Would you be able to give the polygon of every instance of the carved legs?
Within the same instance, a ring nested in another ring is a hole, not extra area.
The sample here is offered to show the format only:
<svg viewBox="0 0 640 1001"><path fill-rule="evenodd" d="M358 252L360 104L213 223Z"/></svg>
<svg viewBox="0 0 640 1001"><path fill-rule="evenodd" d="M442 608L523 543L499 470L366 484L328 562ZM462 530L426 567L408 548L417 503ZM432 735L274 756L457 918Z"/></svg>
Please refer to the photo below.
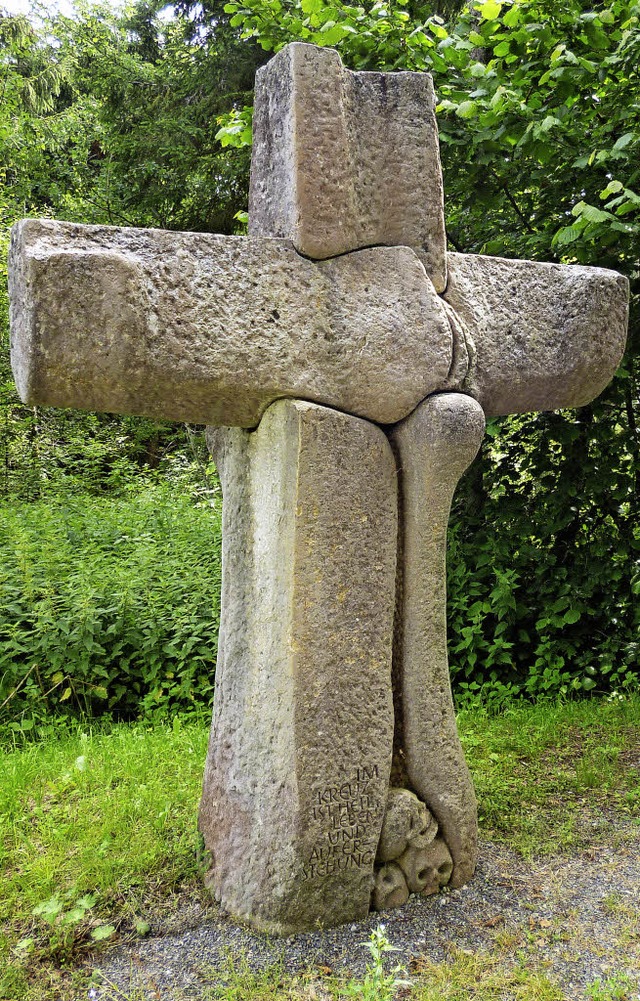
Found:
<svg viewBox="0 0 640 1001"><path fill-rule="evenodd" d="M476 802L473 786L458 736L452 702L446 643L446 535L451 502L457 482L479 450L485 426L484 414L479 404L470 397L452 393L430 396L389 436L398 460L401 505L396 633L394 643L394 685L396 690L395 781L404 779L433 812L455 864L450 884L457 887L467 881L475 871L477 834Z"/></svg>
<svg viewBox="0 0 640 1001"><path fill-rule="evenodd" d="M302 401L277 401L267 411L256 432L222 428L209 433L209 442L220 472L224 493L222 614L213 719L199 823L213 861L209 881L216 896L232 914L268 931L287 933L364 918L369 909L399 905L412 892L434 892L446 881L458 886L474 873L476 846L475 797L456 731L446 655L445 553L448 513L455 484L479 447L485 421L478 403L457 393L430 397L387 437L369 422ZM394 723L391 669L395 597L396 619L393 665L396 706Z"/></svg>

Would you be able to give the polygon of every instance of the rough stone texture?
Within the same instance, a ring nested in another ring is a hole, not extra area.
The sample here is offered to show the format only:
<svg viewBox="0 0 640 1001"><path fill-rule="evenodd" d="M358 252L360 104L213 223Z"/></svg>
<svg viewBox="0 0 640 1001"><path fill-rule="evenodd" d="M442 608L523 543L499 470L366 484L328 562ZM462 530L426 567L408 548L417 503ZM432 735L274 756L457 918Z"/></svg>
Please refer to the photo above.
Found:
<svg viewBox="0 0 640 1001"><path fill-rule="evenodd" d="M222 613L213 721L199 821L213 864L211 882L216 895L233 915L267 931L286 933L363 918L368 912L373 885L374 861L385 809L393 741L391 658L396 560L397 506L395 462L385 434L370 423L315 405L296 401L278 401L269 408L256 432L222 429L208 434L223 486L223 574Z"/></svg>
<svg viewBox="0 0 640 1001"><path fill-rule="evenodd" d="M422 848L409 848L397 861L398 866L402 869L410 892L422 893L428 895L436 893L451 880L453 865L452 857L445 842L442 837L436 837L429 846Z"/></svg>
<svg viewBox="0 0 640 1001"><path fill-rule="evenodd" d="M289 241L90 226L26 219L12 230L10 274L12 363L19 392L26 403L126 413L216 425L255 427L266 407L278 397L303 397L382 423L396 422L447 378L452 361L452 331L444 308L416 255L408 248L373 248L331 261L313 263L297 254Z"/></svg>
<svg viewBox="0 0 640 1001"><path fill-rule="evenodd" d="M256 76L249 220L249 234L290 238L298 251L312 258L327 258L372 245L410 245L419 255L438 292L446 286L446 244L443 204L443 191L433 85L429 73L350 72L343 67L337 51L294 42L280 51Z"/></svg>
<svg viewBox="0 0 640 1001"><path fill-rule="evenodd" d="M404 873L398 864L392 861L381 867L376 873L372 903L372 909L377 911L395 908L404 905L409 897L409 890Z"/></svg>
<svg viewBox="0 0 640 1001"><path fill-rule="evenodd" d="M446 536L451 499L459 478L477 453L484 430L484 416L479 405L467 395L446 393L433 396L423 402L412 415L390 432L400 472L401 535L399 543L398 607L394 648L394 683L397 695L395 744L396 768L405 772L407 781L433 813L455 864L451 885L460 886L472 876L476 863L477 823L475 794L457 732L451 692L446 643Z"/></svg>
<svg viewBox="0 0 640 1001"><path fill-rule="evenodd" d="M389 862L398 858L409 845L416 847L425 847L435 838L438 829L436 820L422 801L410 790L401 788L389 788L384 820L376 858L377 862Z"/></svg>
<svg viewBox="0 0 640 1001"><path fill-rule="evenodd" d="M487 416L578 407L592 401L609 384L622 356L627 336L629 283L622 275L605 269L508 260L484 256L449 254L446 301L454 308L474 347L470 370L462 387L480 402Z"/></svg>

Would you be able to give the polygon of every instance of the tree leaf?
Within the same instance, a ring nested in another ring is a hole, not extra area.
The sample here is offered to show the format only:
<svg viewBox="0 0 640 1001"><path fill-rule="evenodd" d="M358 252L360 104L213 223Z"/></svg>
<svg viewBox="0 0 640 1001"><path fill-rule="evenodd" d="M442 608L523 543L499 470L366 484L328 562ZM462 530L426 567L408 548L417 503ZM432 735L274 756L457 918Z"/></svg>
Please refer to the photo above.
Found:
<svg viewBox="0 0 640 1001"><path fill-rule="evenodd" d="M612 180L600 193L600 198L604 200L614 193L617 193L623 190L623 185L620 181L616 180Z"/></svg>
<svg viewBox="0 0 640 1001"><path fill-rule="evenodd" d="M104 940L112 936L116 930L114 926L109 924L104 924L98 926L91 931L91 936L94 940L99 941Z"/></svg>
<svg viewBox="0 0 640 1001"><path fill-rule="evenodd" d="M455 112L457 116L463 119L468 119L474 117L477 112L477 106L475 101L471 100L467 100L458 105Z"/></svg>
<svg viewBox="0 0 640 1001"><path fill-rule="evenodd" d="M483 20L495 20L499 15L502 8L502 3L497 0L487 0L476 8L479 12Z"/></svg>
<svg viewBox="0 0 640 1001"><path fill-rule="evenodd" d="M622 136L615 142L613 146L613 150L618 151L623 149L627 146L636 138L636 134L632 132L626 133Z"/></svg>
<svg viewBox="0 0 640 1001"><path fill-rule="evenodd" d="M587 203L581 203L582 205L580 215L591 223L599 223L614 220L615 217L609 212L598 208Z"/></svg>
<svg viewBox="0 0 640 1001"><path fill-rule="evenodd" d="M576 225L572 225L558 230L554 236L552 241L554 245L567 245L577 240L581 235L584 229L585 228Z"/></svg>

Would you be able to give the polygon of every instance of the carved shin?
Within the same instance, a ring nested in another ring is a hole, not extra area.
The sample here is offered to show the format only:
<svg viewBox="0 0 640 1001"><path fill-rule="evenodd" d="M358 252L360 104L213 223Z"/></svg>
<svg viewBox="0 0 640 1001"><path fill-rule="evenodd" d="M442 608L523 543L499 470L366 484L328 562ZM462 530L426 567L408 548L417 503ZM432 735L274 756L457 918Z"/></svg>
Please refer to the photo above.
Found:
<svg viewBox="0 0 640 1001"><path fill-rule="evenodd" d="M410 785L432 810L455 863L451 886L463 885L474 873L477 851L477 810L473 786L457 732L449 676L446 642L446 535L451 502L457 482L478 451L484 431L484 414L479 404L463 394L438 394L428 398L404 421L395 427L389 437L399 465L401 518L396 632L394 644L394 682L396 689L396 764Z"/></svg>

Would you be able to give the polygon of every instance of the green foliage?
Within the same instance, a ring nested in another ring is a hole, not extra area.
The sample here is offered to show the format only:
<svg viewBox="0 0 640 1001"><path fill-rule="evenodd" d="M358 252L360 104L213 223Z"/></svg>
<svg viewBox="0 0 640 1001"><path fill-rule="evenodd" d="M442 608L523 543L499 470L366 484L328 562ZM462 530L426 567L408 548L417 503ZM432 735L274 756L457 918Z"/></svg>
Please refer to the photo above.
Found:
<svg viewBox="0 0 640 1001"><path fill-rule="evenodd" d="M391 971L387 972L384 967L384 955L398 950L391 944L386 934L384 925L380 925L372 931L368 942L362 943L368 950L371 956L371 960L367 965L364 977L360 980L353 980L344 986L340 992L340 997L354 998L363 1001L393 1001L400 988L410 986L409 981L400 978L407 975L405 969L400 965L396 965Z"/></svg>
<svg viewBox="0 0 640 1001"><path fill-rule="evenodd" d="M175 718L171 725L121 725L101 730L71 727L40 731L38 739L0 752L0 865L3 889L0 905L0 998L52 997L40 978L41 973L76 962L117 935L135 937L148 933L156 902L169 900L187 882L191 901L204 893L199 874L200 858L196 820L208 726ZM27 990L30 980L36 981L32 996ZM68 997L88 996L70 989Z"/></svg>
<svg viewBox="0 0 640 1001"><path fill-rule="evenodd" d="M458 700L479 695L500 702L512 696L620 690L638 685L640 610L638 596L640 535L633 459L625 449L625 431L619 410L610 405L570 412L515 418L486 440L480 458L463 483L450 536L449 598L450 660Z"/></svg>
<svg viewBox="0 0 640 1001"><path fill-rule="evenodd" d="M590 1001L625 1001L630 995L630 991L634 989L635 985L629 976L625 974L615 974L604 979L598 978L591 984L587 986L586 993Z"/></svg>
<svg viewBox="0 0 640 1001"><path fill-rule="evenodd" d="M617 696L559 703L541 698L535 705L512 702L497 715L478 708L462 711L458 716L458 728L477 794L481 835L493 841L505 842L525 856L577 850L600 841L610 844L611 831L605 816L637 817L640 804L640 773L635 769L627 764L640 738L640 696ZM590 805L589 815L584 815L586 796Z"/></svg>
<svg viewBox="0 0 640 1001"><path fill-rule="evenodd" d="M94 499L81 495L43 502L0 507L0 705L2 715L17 732L35 728L49 713L66 712L137 714L207 704L212 695L219 613L220 521L218 506L197 507L177 491L156 485L127 500Z"/></svg>
<svg viewBox="0 0 640 1001"><path fill-rule="evenodd" d="M185 479L186 465L200 473L207 462L202 438L188 428L140 419L27 408L19 402L10 372L6 258L9 224L24 215L42 215L94 223L187 224L177 201L178 190L183 201L190 186L185 173L204 157L189 130L157 102L159 90L166 104L185 109L184 94L178 93L170 77L177 69L172 56L143 43L144 23L116 17L109 8L84 6L75 18L58 17L35 28L24 18L0 17L0 84L5 98L0 103L0 497L32 500L62 492L121 493L141 471ZM140 119L167 134L161 143L157 132L148 141L157 157L167 156L168 134L182 135L193 148L190 161L182 154L176 166L175 190L169 194L165 179L159 181L163 194L176 207L171 219L160 203L158 192L143 181L146 202L139 193L136 213L128 213L141 178L140 159L155 179L161 167L151 162L141 123L136 128L117 115L132 112L134 95ZM197 228L207 228L205 200L197 199L203 216L191 220ZM216 100L225 107L225 91L211 82ZM235 227L235 203L229 208L227 229ZM160 37L161 25L157 18L152 29L156 43ZM154 79L154 87L140 87L140 80ZM193 102L187 102L186 118L193 113ZM202 77L199 93L208 92ZM119 94L125 84L132 93ZM221 184L222 172L215 168Z"/></svg>
<svg viewBox="0 0 640 1001"><path fill-rule="evenodd" d="M640 166L640 6L633 0L609 0L595 8L582 0L479 0L463 5L380 0L361 5L335 0L207 0L203 5L181 0L170 17L159 17L160 3L140 0L120 15L106 6L80 6L73 18L56 16L37 29L22 18L0 17L0 249L6 246L8 224L19 215L40 214L85 221L238 232L246 225L252 82L255 69L274 50L294 39L335 46L354 69L431 70L437 90L449 240L453 250L617 268L631 280L630 346L614 383L598 401L580 412L521 416L492 422L480 456L461 486L453 513L449 564L450 658L459 701L482 697L499 704L511 696L620 690L637 684L640 671L640 373ZM4 275L0 275L0 441L0 496L32 501L86 494L125 495L140 469L147 480L167 477L208 490L201 439L195 431L139 420L25 409L15 397L7 362L8 332ZM69 702L98 709L102 703L87 686L104 687L102 674L90 681L94 662L105 667L102 653L78 668ZM7 693L32 665L10 659ZM97 631L107 621L96 614L90 632L99 647L110 645ZM34 670L24 681L23 698L40 687ZM48 679L66 670L57 662Z"/></svg>
<svg viewBox="0 0 640 1001"><path fill-rule="evenodd" d="M51 929L50 947L55 954L61 957L69 956L72 952L78 935L86 935L86 926L97 901L97 894L85 894L79 897L72 891L67 891L62 901L57 893L33 907L32 915L47 923ZM91 939L97 942L111 937L116 932L113 925L98 921L94 923L89 934ZM17 952L32 951L35 947L35 938L29 937L20 940L16 947Z"/></svg>

